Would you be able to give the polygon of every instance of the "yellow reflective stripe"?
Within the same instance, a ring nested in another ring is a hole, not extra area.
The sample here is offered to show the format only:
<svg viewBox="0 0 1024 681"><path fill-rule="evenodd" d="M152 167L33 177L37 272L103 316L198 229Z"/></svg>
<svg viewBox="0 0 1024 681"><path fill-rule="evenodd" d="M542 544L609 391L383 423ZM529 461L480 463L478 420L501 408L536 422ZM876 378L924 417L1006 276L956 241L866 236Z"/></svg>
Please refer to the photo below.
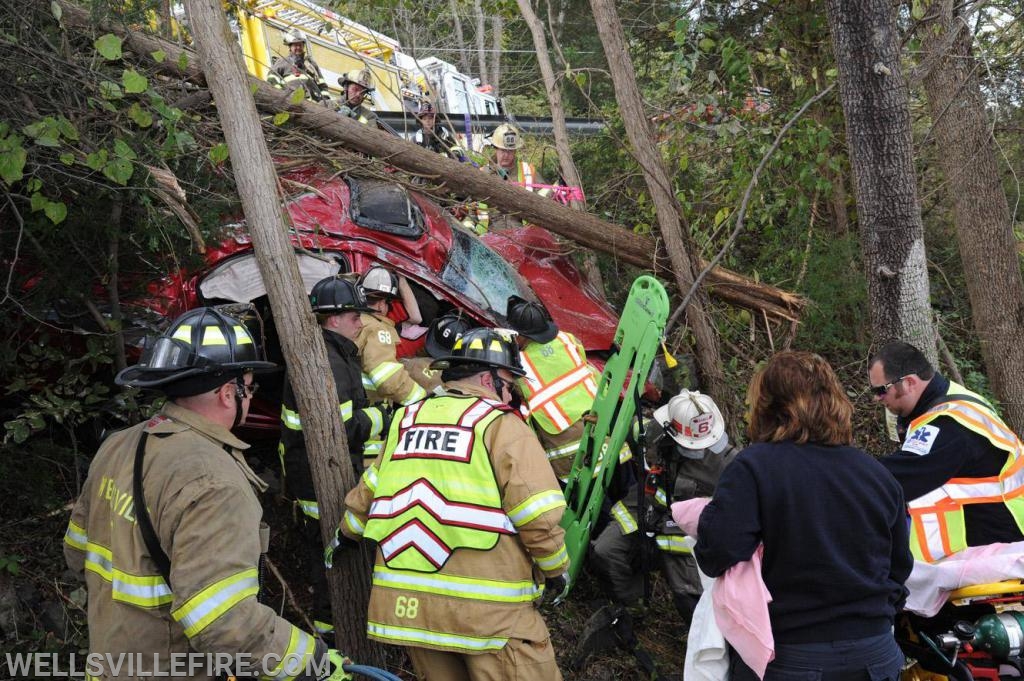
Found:
<svg viewBox="0 0 1024 681"><path fill-rule="evenodd" d="M367 407L362 409L362 411L369 419L371 423L370 436L371 438L379 436L383 427L383 416L379 408L375 407ZM351 402L349 402L350 407L351 409Z"/></svg>
<svg viewBox="0 0 1024 681"><path fill-rule="evenodd" d="M113 600L143 607L157 607L171 603L174 597L171 590L161 575L136 576L114 569L112 583L112 596Z"/></svg>
<svg viewBox="0 0 1024 681"><path fill-rule="evenodd" d="M518 528L530 522L546 512L555 509L566 506L564 495L559 491L548 490L529 497L511 510L508 515L514 526Z"/></svg>
<svg viewBox="0 0 1024 681"><path fill-rule="evenodd" d="M353 414L353 404L351 400L349 400L339 404L339 411L343 422L347 421L351 419Z"/></svg>
<svg viewBox="0 0 1024 681"><path fill-rule="evenodd" d="M172 338L184 341L190 344L191 342L191 336L192 326L187 324L181 324L175 331Z"/></svg>
<svg viewBox="0 0 1024 681"><path fill-rule="evenodd" d="M687 545L685 536L679 535L656 535L656 541L657 545L660 550L672 553L692 554L692 549Z"/></svg>
<svg viewBox="0 0 1024 681"><path fill-rule="evenodd" d="M304 514L309 517L318 520L320 519L318 504L315 500L308 500L298 499L296 502Z"/></svg>
<svg viewBox="0 0 1024 681"><path fill-rule="evenodd" d="M252 344L253 340L246 327L240 325L236 325L232 327L235 334L235 340L237 345Z"/></svg>
<svg viewBox="0 0 1024 681"><path fill-rule="evenodd" d="M202 346L215 346L226 345L229 343L218 326L209 325L203 328L203 337L201 343Z"/></svg>
<svg viewBox="0 0 1024 681"><path fill-rule="evenodd" d="M568 565L569 559L566 547L563 545L552 554L535 559L538 566L545 572L551 572Z"/></svg>
<svg viewBox="0 0 1024 681"><path fill-rule="evenodd" d="M249 597L255 597L259 588L257 568L250 568L218 581L208 586L193 596L181 606L171 613L172 617L184 627L184 633L188 638L192 638L237 604Z"/></svg>
<svg viewBox="0 0 1024 681"><path fill-rule="evenodd" d="M344 516L343 521L347 529L353 534L361 537L365 530L365 526L353 512L347 510Z"/></svg>
<svg viewBox="0 0 1024 681"><path fill-rule="evenodd" d="M315 651L315 642L313 637L296 627L292 626L287 649L282 656L279 664L269 674L259 677L267 681L291 681L300 675L305 674L308 663Z"/></svg>
<svg viewBox="0 0 1024 681"><path fill-rule="evenodd" d="M413 387L408 394L402 401L402 405L407 405L424 399L427 395L426 390L415 381Z"/></svg>
<svg viewBox="0 0 1024 681"><path fill-rule="evenodd" d="M568 444L546 450L546 454L549 461L567 457L570 456L574 456L579 447L581 440L577 440Z"/></svg>
<svg viewBox="0 0 1024 681"><path fill-rule="evenodd" d="M372 370L369 376L372 386L379 386L399 371L402 367L401 363L395 362L385 361Z"/></svg>
<svg viewBox="0 0 1024 681"><path fill-rule="evenodd" d="M301 419L299 413L290 409L283 405L282 404L281 421L288 430L301 431L302 429Z"/></svg>
<svg viewBox="0 0 1024 681"><path fill-rule="evenodd" d="M374 390L375 386L369 375L363 373L361 377L362 384L365 391Z"/></svg>
<svg viewBox="0 0 1024 681"><path fill-rule="evenodd" d="M660 487L656 489L654 497L657 503L662 506L668 506L667 496L663 488Z"/></svg>
<svg viewBox="0 0 1024 681"><path fill-rule="evenodd" d="M87 543L84 548L85 552L85 569L97 575L105 581L111 584L113 600L143 607L157 607L172 602L173 594L161 575L133 575L114 567L110 549L94 543Z"/></svg>
<svg viewBox="0 0 1024 681"><path fill-rule="evenodd" d="M334 632L333 624L314 619L313 622L314 628L318 634L325 634Z"/></svg>
<svg viewBox="0 0 1024 681"><path fill-rule="evenodd" d="M363 455L364 459L372 460L376 459L377 455L382 451L384 442L378 439L368 440L364 443Z"/></svg>
<svg viewBox="0 0 1024 681"><path fill-rule="evenodd" d="M85 551L88 541L86 530L70 520L64 538L65 543L74 548Z"/></svg>
<svg viewBox="0 0 1024 681"><path fill-rule="evenodd" d="M365 469L362 478L364 483L371 492L375 492L378 484L378 471L375 465L371 465Z"/></svg>
<svg viewBox="0 0 1024 681"><path fill-rule="evenodd" d="M619 526L623 535L628 535L638 530L638 526L633 516L623 502L619 501L614 504L611 509L611 514Z"/></svg>
<svg viewBox="0 0 1024 681"><path fill-rule="evenodd" d="M482 652L501 649L505 647L508 641L508 637L475 637L444 633L409 627L400 627L376 622L368 621L367 628L368 635L384 640L399 643L440 646L470 652Z"/></svg>
<svg viewBox="0 0 1024 681"><path fill-rule="evenodd" d="M455 598L500 602L530 602L539 595L539 589L532 579L509 581L481 579L455 576L438 573L420 573L391 570L383 566L377 566L373 573L373 586L443 595Z"/></svg>

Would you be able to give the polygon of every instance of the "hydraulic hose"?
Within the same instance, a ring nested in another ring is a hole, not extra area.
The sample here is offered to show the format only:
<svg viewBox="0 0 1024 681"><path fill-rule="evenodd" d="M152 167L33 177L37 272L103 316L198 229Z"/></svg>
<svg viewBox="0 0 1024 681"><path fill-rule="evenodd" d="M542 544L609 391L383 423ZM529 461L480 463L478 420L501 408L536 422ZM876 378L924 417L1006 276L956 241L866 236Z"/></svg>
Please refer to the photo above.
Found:
<svg viewBox="0 0 1024 681"><path fill-rule="evenodd" d="M348 673L364 676L375 681L402 681L399 677L385 670L371 666L347 663L342 665L344 671Z"/></svg>

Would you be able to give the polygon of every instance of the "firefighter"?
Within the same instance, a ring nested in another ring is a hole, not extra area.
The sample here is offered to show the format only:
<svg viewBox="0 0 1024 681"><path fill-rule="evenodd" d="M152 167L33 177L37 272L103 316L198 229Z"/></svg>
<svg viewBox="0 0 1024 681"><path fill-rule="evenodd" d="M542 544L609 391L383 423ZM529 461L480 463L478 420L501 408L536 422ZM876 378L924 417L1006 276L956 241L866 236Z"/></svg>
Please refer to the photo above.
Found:
<svg viewBox="0 0 1024 681"><path fill-rule="evenodd" d="M1017 473L1024 446L986 399L937 373L924 355L915 346L899 341L883 345L869 363L870 392L896 417L897 432L902 444L900 452L880 459L902 486L911 517L911 550L917 560L932 562L970 546L1024 541L1024 499L1021 495L1023 485Z"/></svg>
<svg viewBox="0 0 1024 681"><path fill-rule="evenodd" d="M361 292L353 283L337 276L322 279L311 289L310 302L321 328L337 393L338 406L345 425L349 452L357 475L361 473L364 442L380 438L386 417L378 407L370 406L361 380L361 365L355 340L363 326L361 313L370 311ZM286 380L281 413L281 438L279 449L285 487L301 514L300 533L309 553L310 582L312 586L314 626L321 635L334 631L330 623L331 608L322 561L323 546L319 524L319 508L316 500L299 411L292 385Z"/></svg>
<svg viewBox="0 0 1024 681"><path fill-rule="evenodd" d="M291 91L301 86L307 98L313 101L327 103L333 99L319 67L311 56L306 55L306 44L304 38L296 32L284 33L283 41L290 53L280 56L275 59L268 73L267 80L273 86Z"/></svg>
<svg viewBox="0 0 1024 681"><path fill-rule="evenodd" d="M559 523L566 503L535 436L510 404L515 402L516 379L524 374L514 342L492 329L470 329L455 343L450 354L434 363L441 370L446 393L397 410L383 453L348 494L339 542L365 538L378 542L367 624L370 639L406 646L419 679L455 680L514 679L541 681L561 679L546 625L535 605L544 597L565 593L568 557Z"/></svg>
<svg viewBox="0 0 1024 681"><path fill-rule="evenodd" d="M670 503L700 497L711 497L723 469L735 458L739 450L730 445L722 415L713 399L696 391L683 390L655 412L646 432L646 473L639 476L641 481L611 508L611 520L591 546L592 564L615 605L633 608L645 597L645 569L660 567L670 589L675 607L684 621L689 622L702 590L690 543L672 520L669 510ZM650 565L641 565L648 558L653 558Z"/></svg>
<svg viewBox="0 0 1024 681"><path fill-rule="evenodd" d="M288 671L296 661L318 660L329 653L324 643L286 621L258 601L261 556L267 549L269 534L256 492L267 486L245 463L246 444L230 433L245 418L257 386L253 375L274 369L274 364L260 360L257 345L244 325L212 308L198 308L182 315L148 347L139 364L121 371L115 381L120 385L161 390L168 399L156 417L110 436L97 453L72 514L64 540L67 565L86 580L90 654L137 653L135 676L169 676L173 658L192 652L234 654L239 662L247 655L253 667L234 670L238 674L251 675L272 660L278 666L259 678L284 680L313 678L300 669ZM192 670L188 678L212 680L212 676ZM117 670L106 669L98 678L114 678ZM347 678L338 663L334 679ZM329 651L335 662L341 661L336 651Z"/></svg>
<svg viewBox="0 0 1024 681"><path fill-rule="evenodd" d="M450 355L453 345L467 331L476 326L459 312L453 312L435 318L427 330L425 345L427 356L405 357L398 359L411 377L426 390L428 394L444 394L440 371L429 367L434 360Z"/></svg>
<svg viewBox="0 0 1024 681"><path fill-rule="evenodd" d="M490 145L495 149L493 161L484 169L507 181L516 183L528 190L545 197L551 196L552 192L532 164L518 160L518 152L523 145L521 132L512 125L502 124L497 127L490 137ZM474 224L474 231L481 234L494 229L508 229L522 225L522 221L509 215L494 213L484 203L478 202L472 208L469 218Z"/></svg>
<svg viewBox="0 0 1024 681"><path fill-rule="evenodd" d="M465 162L467 158L464 151L459 145L454 134L448 127L438 124L435 106L430 100L423 100L420 104L416 113L416 117L419 127L414 136L414 141L419 145L427 149L461 162Z"/></svg>
<svg viewBox="0 0 1024 681"><path fill-rule="evenodd" d="M512 295L507 302L507 318L510 325L518 334L517 339L526 373L519 383L531 421L545 449L549 462L562 484L566 482L583 434L584 424L583 417L593 406L600 374L588 361L582 343L572 334L559 330L543 305ZM627 446L620 453L621 463L632 458Z"/></svg>
<svg viewBox="0 0 1024 681"><path fill-rule="evenodd" d="M342 100L338 109L341 114L367 125L377 125L378 118L376 114L363 103L376 90L372 86L372 74L368 68L350 70L337 80L342 89Z"/></svg>

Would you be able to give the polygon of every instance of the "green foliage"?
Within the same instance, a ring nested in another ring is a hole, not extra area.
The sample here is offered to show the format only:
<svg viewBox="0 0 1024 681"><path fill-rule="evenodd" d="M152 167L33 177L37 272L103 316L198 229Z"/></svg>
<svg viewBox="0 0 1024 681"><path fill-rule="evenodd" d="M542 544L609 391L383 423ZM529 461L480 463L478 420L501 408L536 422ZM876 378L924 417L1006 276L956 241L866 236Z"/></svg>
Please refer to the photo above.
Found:
<svg viewBox="0 0 1024 681"><path fill-rule="evenodd" d="M25 559L25 557L17 554L10 554L0 553L0 573L6 573L13 577L20 575L20 565Z"/></svg>

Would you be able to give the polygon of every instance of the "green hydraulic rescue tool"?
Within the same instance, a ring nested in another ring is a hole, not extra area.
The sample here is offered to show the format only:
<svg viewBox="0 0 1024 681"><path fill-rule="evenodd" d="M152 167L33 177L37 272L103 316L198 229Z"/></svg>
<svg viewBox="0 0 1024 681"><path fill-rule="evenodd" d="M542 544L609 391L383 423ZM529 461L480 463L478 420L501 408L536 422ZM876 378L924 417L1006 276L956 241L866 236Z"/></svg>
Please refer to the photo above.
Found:
<svg viewBox="0 0 1024 681"><path fill-rule="evenodd" d="M592 412L595 419L587 422L579 449L576 454L565 491L567 506L561 525L566 531L565 542L570 559L569 586L560 596L560 601L575 582L585 557L592 529L601 511L605 493L613 478L619 453L629 434L639 407L639 398L661 343L669 311L669 301L663 285L655 278L643 274L634 281L620 318L613 342L612 352L601 376Z"/></svg>

